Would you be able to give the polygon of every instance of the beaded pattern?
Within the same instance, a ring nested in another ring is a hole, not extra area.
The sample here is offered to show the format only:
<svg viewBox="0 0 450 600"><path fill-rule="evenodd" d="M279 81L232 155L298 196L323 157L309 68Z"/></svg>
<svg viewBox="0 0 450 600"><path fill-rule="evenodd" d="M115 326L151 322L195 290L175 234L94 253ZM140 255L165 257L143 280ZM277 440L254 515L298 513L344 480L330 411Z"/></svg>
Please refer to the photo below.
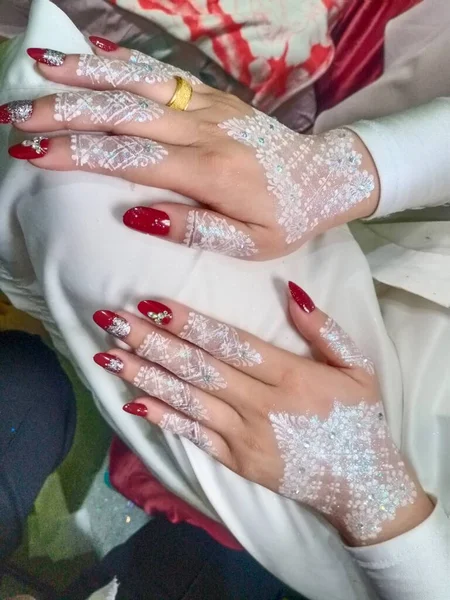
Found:
<svg viewBox="0 0 450 600"><path fill-rule="evenodd" d="M76 118L85 117L93 124L108 124L116 126L125 123L135 122L140 123L149 122L162 116L164 112L161 106L155 102L128 92L115 90L111 91L80 91L61 92L56 95L54 119L60 122L69 122Z"/></svg>
<svg viewBox="0 0 450 600"><path fill-rule="evenodd" d="M225 130L230 137L254 149L257 159L263 168L267 179L267 190L276 198L276 220L285 233L285 239L288 244L295 243L307 233L313 230L323 221L345 212L360 202L369 197L375 186L373 176L360 168L362 155L353 150L354 137L350 131L345 129L338 129L322 135L299 135L272 118L253 109L253 115L242 118L233 118L218 125Z"/></svg>
<svg viewBox="0 0 450 600"><path fill-rule="evenodd" d="M207 362L205 353L201 350L190 345L181 343L177 340L173 340L164 336L157 332L149 333L137 350L138 355L152 362L154 362L166 368L179 377L197 387L207 390L217 390L227 388L227 383L223 377L212 365Z"/></svg>
<svg viewBox="0 0 450 600"><path fill-rule="evenodd" d="M270 413L269 417L285 467L279 491L282 495L310 505L325 514L332 515L344 523L347 531L353 538L363 542L376 538L382 530L384 522L394 519L398 509L414 503L417 495L414 483L405 472L405 465L389 434L381 402L370 404L363 400L356 405L345 405L335 399L329 417L323 420L316 415L299 416L286 413Z"/></svg>
<svg viewBox="0 0 450 600"><path fill-rule="evenodd" d="M243 232L238 230L224 219L207 212L203 212L195 210L189 210L187 218L185 238L183 243L188 246L197 249L202 249L238 258L248 258L254 256L258 251L253 241L250 236Z"/></svg>
<svg viewBox="0 0 450 600"><path fill-rule="evenodd" d="M158 398L195 420L208 420L207 411L196 397L193 396L191 386L172 375L154 366L142 366L133 381L135 386L144 391L151 396Z"/></svg>
<svg viewBox="0 0 450 600"><path fill-rule="evenodd" d="M236 367L251 367L263 362L262 355L252 348L249 343L240 339L236 329L205 316L194 312L189 312L188 321L179 335L190 342L206 351L214 357L224 362Z"/></svg>
<svg viewBox="0 0 450 600"><path fill-rule="evenodd" d="M320 336L326 343L329 349L346 364L351 367L358 367L362 368L372 376L375 372L374 363L368 358L363 355L355 343L345 331L329 316L323 327L319 331Z"/></svg>
<svg viewBox="0 0 450 600"><path fill-rule="evenodd" d="M80 167L86 166L93 169L104 169L110 171L123 170L131 168L147 167L158 163L168 154L167 150L157 143L148 139L130 136L106 136L85 134L71 135L71 142L72 160Z"/></svg>
<svg viewBox="0 0 450 600"><path fill-rule="evenodd" d="M197 446L202 450L212 455L216 455L216 451L213 446L211 441L199 423L172 413L166 413L162 418L159 424L160 427L165 430L172 433L186 438Z"/></svg>

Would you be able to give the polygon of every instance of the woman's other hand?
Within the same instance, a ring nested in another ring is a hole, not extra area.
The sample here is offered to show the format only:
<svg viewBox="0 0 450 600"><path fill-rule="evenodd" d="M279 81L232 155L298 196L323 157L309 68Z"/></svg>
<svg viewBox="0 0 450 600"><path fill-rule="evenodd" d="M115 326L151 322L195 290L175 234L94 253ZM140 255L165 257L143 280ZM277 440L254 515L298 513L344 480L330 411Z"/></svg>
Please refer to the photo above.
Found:
<svg viewBox="0 0 450 600"><path fill-rule="evenodd" d="M370 544L394 537L421 522L432 510L431 503L391 439L372 362L360 352L354 343L335 321L318 309L304 291L290 283L292 297L289 306L291 317L298 330L323 359L319 361L300 357L266 343L255 337L174 302L141 301L139 308L145 319L123 312L98 311L94 316L96 323L130 346L130 352L115 348L94 358L99 365L142 390L143 394L124 407L127 412L144 418L163 429L186 438L243 477L313 508L333 524L348 543L356 545Z"/></svg>
<svg viewBox="0 0 450 600"><path fill-rule="evenodd" d="M141 232L165 237L171 241L248 260L264 260L288 254L316 235L332 227L373 213L378 202L378 183L375 167L368 151L356 134L346 128L319 135L300 135L234 97L203 84L190 74L138 52L119 47L111 42L91 38L98 46L94 55L66 55L52 50L28 49L40 73L50 80L78 88L32 101L23 100L0 107L0 122L13 123L24 132L38 134L45 132L60 135L49 139L41 135L11 148L9 153L16 158L29 160L38 167L56 170L81 170L107 174L141 184L171 190L192 198L199 203L198 207L161 202L149 207L134 207L124 214L124 224ZM167 106L176 87L175 77L182 77L194 91L184 112ZM72 136L60 134L68 130L75 131Z"/></svg>

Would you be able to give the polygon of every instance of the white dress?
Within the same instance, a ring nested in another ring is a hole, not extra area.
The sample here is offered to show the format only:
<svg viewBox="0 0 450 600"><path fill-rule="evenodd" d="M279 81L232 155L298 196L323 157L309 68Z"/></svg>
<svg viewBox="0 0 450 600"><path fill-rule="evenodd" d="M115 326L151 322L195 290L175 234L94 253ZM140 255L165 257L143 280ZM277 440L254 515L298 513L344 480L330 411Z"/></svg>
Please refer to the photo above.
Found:
<svg viewBox="0 0 450 600"><path fill-rule="evenodd" d="M387 284L380 303L375 292L369 263L347 227L335 229L313 241L291 256L263 263L251 263L189 249L131 231L121 224L121 215L127 208L154 200L180 200L176 194L130 184L117 179L83 173L46 172L7 158L6 147L13 142L12 129L5 127L0 130L0 287L17 306L43 320L59 349L69 356L93 393L100 412L164 485L211 517L224 523L243 546L272 573L312 600L359 600L376 598L362 570L341 543L338 533L305 508L238 477L190 444L124 414L120 407L133 396L131 389L93 364L92 355L109 347L110 341L92 322L93 311L103 308L135 310L139 299L168 296L249 331L277 345L302 354L308 350L286 319L285 283L289 278L301 284L319 306L332 315L374 360L380 380L387 414L394 438L411 460L427 492L439 498L440 505L424 528L411 533L427 539L434 527L441 530L450 509L450 471L446 460L450 453L450 404L446 374L450 347L448 301L448 270L439 288L435 280L423 285L424 297L435 286L438 304L419 298L417 285L409 294L400 262L389 273L391 280L384 280L374 266L375 277ZM67 18L47 0L35 0L26 37L12 46L0 92L0 102L45 95L62 88L40 78L23 52L26 47L52 47L68 52L90 51L84 39ZM433 558L438 574L446 570L439 567L447 543L445 537ZM370 261L381 248L378 233L367 252ZM436 122L429 142L442 140L443 130ZM436 255L448 266L450 258L441 247ZM389 584L385 597L390 598L389 567L381 579ZM396 248L398 235L391 231L390 246ZM383 187L383 206L389 206L389 196ZM409 600L432 597L408 595ZM350 111L345 123L354 121ZM361 564L368 557L358 554ZM369 566L365 571L376 580ZM450 199L450 181L445 189Z"/></svg>

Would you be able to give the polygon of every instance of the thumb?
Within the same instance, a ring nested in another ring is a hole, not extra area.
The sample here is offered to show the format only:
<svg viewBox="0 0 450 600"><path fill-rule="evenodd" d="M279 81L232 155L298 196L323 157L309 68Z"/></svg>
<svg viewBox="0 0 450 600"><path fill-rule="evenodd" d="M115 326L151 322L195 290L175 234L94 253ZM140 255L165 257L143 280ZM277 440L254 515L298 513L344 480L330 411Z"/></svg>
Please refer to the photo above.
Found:
<svg viewBox="0 0 450 600"><path fill-rule="evenodd" d="M164 237L173 242L186 245L193 248L206 250L238 258L250 260L261 259L258 240L262 237L262 228L252 229L248 224L224 217L210 210L198 209L181 204L167 203L144 207L135 207L128 210L123 216L124 225L143 233Z"/></svg>
<svg viewBox="0 0 450 600"><path fill-rule="evenodd" d="M320 351L331 365L342 368L361 368L371 375L375 373L373 364L370 358L364 356L350 336L328 315L316 307L309 295L293 281L288 283L291 296L289 305L291 316L298 330L303 336L308 341Z"/></svg>

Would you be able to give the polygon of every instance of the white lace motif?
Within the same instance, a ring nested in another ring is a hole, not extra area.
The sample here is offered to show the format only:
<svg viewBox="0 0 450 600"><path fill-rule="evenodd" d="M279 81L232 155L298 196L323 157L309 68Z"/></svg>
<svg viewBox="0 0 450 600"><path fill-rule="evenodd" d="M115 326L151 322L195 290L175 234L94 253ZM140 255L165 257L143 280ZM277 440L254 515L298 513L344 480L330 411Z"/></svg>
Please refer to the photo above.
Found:
<svg viewBox="0 0 450 600"><path fill-rule="evenodd" d="M227 388L227 383L221 374L212 365L207 362L205 353L201 350L190 345L181 343L177 340L172 340L156 332L149 333L137 350L138 355L152 362L154 362L166 368L180 378L190 383L195 386L205 390L217 390Z"/></svg>
<svg viewBox="0 0 450 600"><path fill-rule="evenodd" d="M363 542L376 538L381 531L385 521L394 519L398 509L414 503L417 495L414 483L405 472L405 466L397 449L390 437L381 402L370 404L363 400L358 405L345 405L335 399L329 417L323 420L316 415L299 416L286 413L270 413L269 417L274 431L284 464L284 472L279 491L282 495L310 505L323 513L339 518L345 525L347 530L354 538Z"/></svg>
<svg viewBox="0 0 450 600"><path fill-rule="evenodd" d="M355 343L347 333L330 317L328 317L323 327L319 331L321 338L324 339L329 349L347 365L353 367L361 367L372 376L375 372L374 364L369 358L363 355Z"/></svg>
<svg viewBox="0 0 450 600"><path fill-rule="evenodd" d="M72 159L76 165L81 167L86 166L93 169L101 168L110 171L122 170L132 168L146 167L157 164L168 154L167 150L157 143L148 139L130 136L108 136L84 134L71 135L71 143Z"/></svg>
<svg viewBox="0 0 450 600"><path fill-rule="evenodd" d="M128 62L114 58L110 58L87 54L80 55L78 66L76 72L78 76L84 77L88 77L93 84L102 84L107 83L114 87L120 87L135 83L144 83L151 84L162 83L168 81L176 76L180 76L187 80L193 86L201 81L189 73L168 64L159 61L137 51L133 50Z"/></svg>
<svg viewBox="0 0 450 600"><path fill-rule="evenodd" d="M247 341L242 341L239 337L237 330L225 324L200 314L193 312L189 312L188 321L179 335L184 339L203 349L216 358L235 367L251 367L264 361L261 354L254 350Z"/></svg>
<svg viewBox="0 0 450 600"><path fill-rule="evenodd" d="M163 415L159 425L161 428L172 433L186 438L204 451L208 452L210 454L215 455L216 451L213 446L212 442L199 423L172 413L167 413Z"/></svg>
<svg viewBox="0 0 450 600"><path fill-rule="evenodd" d="M154 366L142 366L133 381L134 385L148 394L160 399L179 411L196 420L208 420L207 412L205 408L197 398L192 393L190 385Z"/></svg>
<svg viewBox="0 0 450 600"><path fill-rule="evenodd" d="M258 250L250 236L228 223L226 219L214 215L207 212L203 212L195 210L190 210L187 215L186 230L184 244L195 249L201 249L223 254L229 256L240 258L247 258L257 254Z"/></svg>
<svg viewBox="0 0 450 600"><path fill-rule="evenodd" d="M269 116L254 110L253 115L242 118L233 118L218 125L227 132L229 136L255 150L257 159L263 168L267 179L267 190L276 198L276 220L285 233L285 239L288 244L296 242L322 222L347 211L360 202L369 197L375 186L373 176L361 168L362 155L352 149L355 138L350 130L340 129L321 135L299 135Z"/></svg>
<svg viewBox="0 0 450 600"><path fill-rule="evenodd" d="M92 123L118 125L125 123L135 122L142 123L151 121L160 117L164 114L163 108L154 101L127 92L115 90L111 91L80 91L61 92L56 95L54 119L58 121L69 122L76 118L85 117Z"/></svg>

